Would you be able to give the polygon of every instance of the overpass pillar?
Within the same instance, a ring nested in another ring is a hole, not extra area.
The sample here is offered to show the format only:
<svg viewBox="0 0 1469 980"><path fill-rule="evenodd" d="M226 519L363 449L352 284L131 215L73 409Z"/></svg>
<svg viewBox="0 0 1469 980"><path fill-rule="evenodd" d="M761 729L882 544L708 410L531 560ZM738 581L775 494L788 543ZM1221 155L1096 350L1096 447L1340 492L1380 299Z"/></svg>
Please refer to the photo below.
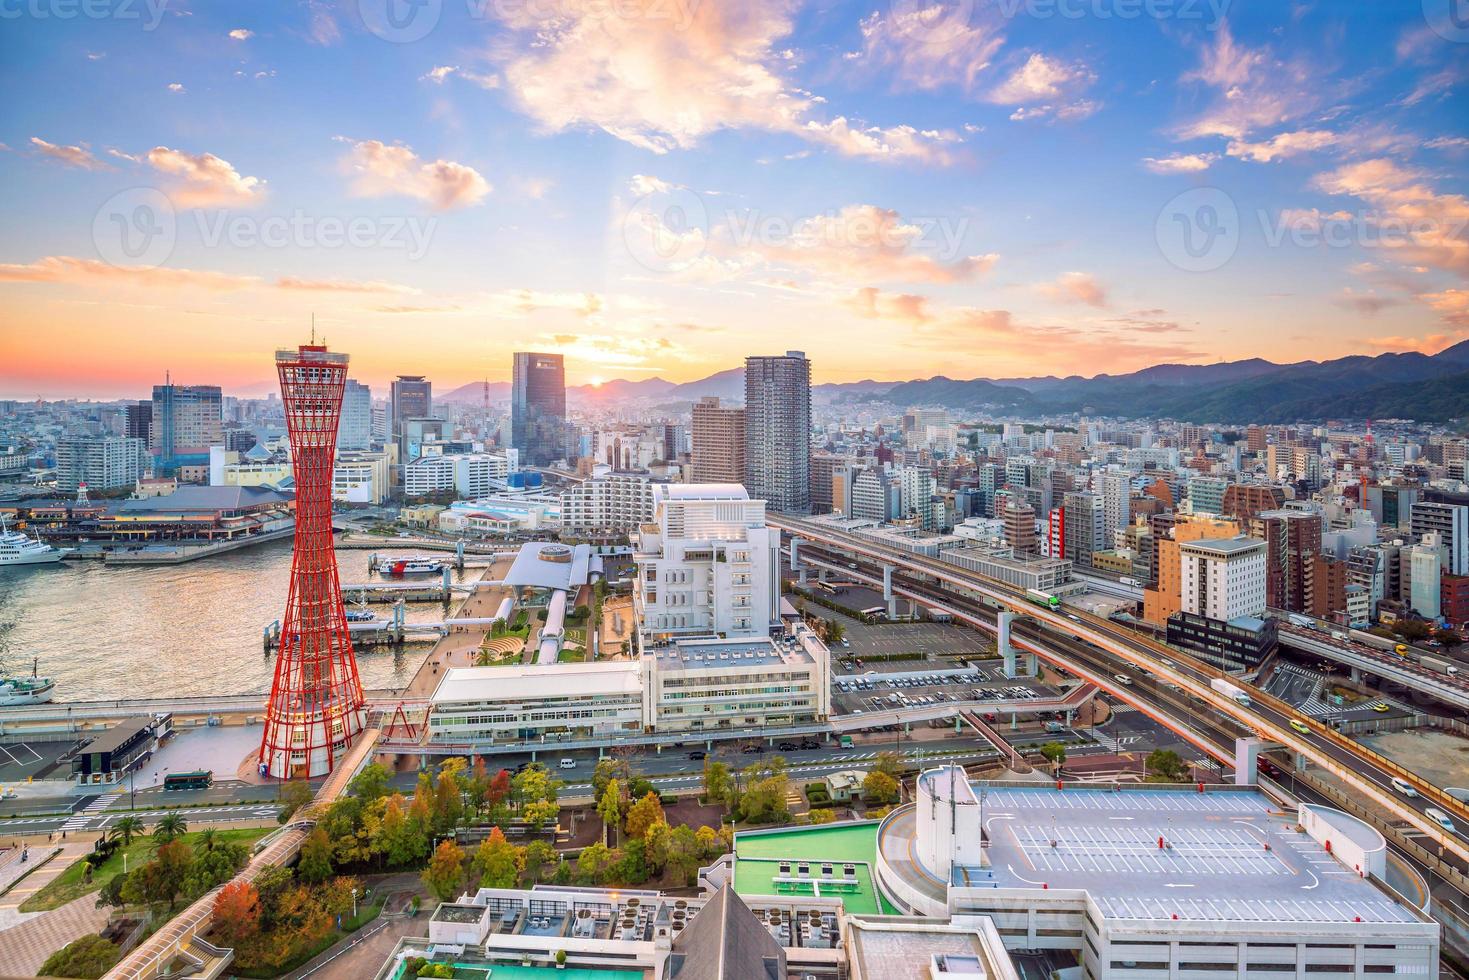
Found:
<svg viewBox="0 0 1469 980"><path fill-rule="evenodd" d="M799 557L799 539L792 536L790 547L790 562L792 571L797 574L799 585L803 586L807 585L808 579L807 569L801 563Z"/></svg>
<svg viewBox="0 0 1469 980"><path fill-rule="evenodd" d="M889 620L897 619L896 596L892 588L893 565L883 565L883 596L887 603L887 615Z"/></svg>
<svg viewBox="0 0 1469 980"><path fill-rule="evenodd" d="M1349 670L1349 675L1352 682L1359 684L1362 682L1361 668L1352 665Z"/></svg>
<svg viewBox="0 0 1469 980"><path fill-rule="evenodd" d="M1257 783L1258 759L1264 747L1263 741L1256 737L1243 737L1235 740L1235 785L1251 785Z"/></svg>
<svg viewBox="0 0 1469 980"><path fill-rule="evenodd" d="M1014 678L1022 676L1033 676L1036 672L1036 657L1032 654L1024 653L1013 647L1010 641L1010 629L1015 613L1002 608L997 614L997 648L1003 659L1004 670L1006 678ZM1018 663L1018 658L1024 656L1024 663Z"/></svg>

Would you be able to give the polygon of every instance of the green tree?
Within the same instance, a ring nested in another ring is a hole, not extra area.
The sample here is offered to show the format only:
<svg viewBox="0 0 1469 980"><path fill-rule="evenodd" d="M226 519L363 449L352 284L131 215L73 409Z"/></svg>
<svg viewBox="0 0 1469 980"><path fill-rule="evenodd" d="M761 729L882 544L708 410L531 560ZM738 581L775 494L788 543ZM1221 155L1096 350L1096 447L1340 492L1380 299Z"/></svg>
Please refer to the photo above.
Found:
<svg viewBox="0 0 1469 980"><path fill-rule="evenodd" d="M1055 741L1051 741L1040 746L1038 752L1050 763L1054 766L1059 766L1066 761L1067 754L1065 744Z"/></svg>
<svg viewBox="0 0 1469 980"><path fill-rule="evenodd" d="M111 828L109 834L114 839L121 839L124 847L130 846L134 837L143 835L144 827L142 820L135 816L124 816L116 821Z"/></svg>
<svg viewBox="0 0 1469 980"><path fill-rule="evenodd" d="M845 636L845 630L842 623L834 619L827 621L827 642L834 645L839 644Z"/></svg>
<svg viewBox="0 0 1469 980"><path fill-rule="evenodd" d="M418 864L428 855L430 844L429 838L417 821L411 820L405 810L405 800L401 794L395 794L380 802L382 812L379 822L375 848L390 867L408 867Z"/></svg>
<svg viewBox="0 0 1469 980"><path fill-rule="evenodd" d="M194 841L194 849L196 854L206 854L212 852L219 842L218 833L214 828L205 828L198 833Z"/></svg>
<svg viewBox="0 0 1469 980"><path fill-rule="evenodd" d="M702 861L702 847L694 830L686 825L680 825L669 830L665 853L665 861L669 872L678 884L686 886L691 884Z"/></svg>
<svg viewBox="0 0 1469 980"><path fill-rule="evenodd" d="M739 798L737 812L746 820L753 823L782 822L790 817L787 799L789 788L788 779L783 770L770 765L754 764L744 771L745 787Z"/></svg>
<svg viewBox="0 0 1469 980"><path fill-rule="evenodd" d="M387 769L379 763L374 762L367 765L354 777L349 785L349 793L363 800L364 804L370 804L390 793L389 784L390 775Z"/></svg>
<svg viewBox="0 0 1469 980"><path fill-rule="evenodd" d="M828 824L832 822L836 819L836 815L834 811L828 808L815 808L810 810L807 815L810 823L814 825Z"/></svg>
<svg viewBox="0 0 1469 980"><path fill-rule="evenodd" d="M187 831L187 822L181 814L175 813L168 813L159 819L152 832L153 839L160 844L166 844L184 835Z"/></svg>
<svg viewBox="0 0 1469 980"><path fill-rule="evenodd" d="M314 798L314 793L309 784L303 780L286 782L280 789L281 809L278 819L281 823L286 823L303 807L310 803Z"/></svg>
<svg viewBox="0 0 1469 980"><path fill-rule="evenodd" d="M480 887L493 888L513 888L526 864L525 849L509 843L500 827L494 827L477 849L473 861L474 866L481 876L479 883Z"/></svg>
<svg viewBox="0 0 1469 980"><path fill-rule="evenodd" d="M709 801L732 809L735 804L735 784L728 766L724 763L706 758L703 773L703 782L704 794Z"/></svg>
<svg viewBox="0 0 1469 980"><path fill-rule="evenodd" d="M424 884L442 901L448 901L455 897L463 878L464 866L464 852L453 840L444 840L436 848L422 877Z"/></svg>
<svg viewBox="0 0 1469 980"><path fill-rule="evenodd" d="M895 778L899 777L902 770L901 758L896 752L885 751L878 754L873 764L873 769Z"/></svg>
<svg viewBox="0 0 1469 980"><path fill-rule="evenodd" d="M595 765L592 780L593 798L600 800L605 792L608 784L614 780L618 780L625 784L631 781L630 768L626 760L612 757L599 759Z"/></svg>
<svg viewBox="0 0 1469 980"><path fill-rule="evenodd" d="M896 802L900 794L900 783L892 774L876 768L867 773L863 781L863 796L866 801L882 805L887 805Z"/></svg>
<svg viewBox="0 0 1469 980"><path fill-rule="evenodd" d="M170 840L158 847L152 860L131 872L122 892L122 897L130 904L167 905L171 911L182 890L193 865L193 852L183 840Z"/></svg>
<svg viewBox="0 0 1469 980"><path fill-rule="evenodd" d="M524 847L524 875L528 884L535 884L540 882L546 866L557 864L559 857L552 844L543 840L533 840Z"/></svg>
<svg viewBox="0 0 1469 980"><path fill-rule="evenodd" d="M117 944L94 934L81 937L51 955L42 966L38 976L93 979L102 977L119 960L121 952Z"/></svg>
<svg viewBox="0 0 1469 980"><path fill-rule="evenodd" d="M441 769L433 791L433 817L435 832L441 834L450 832L459 822L463 815L463 803L462 792L457 776L457 769ZM446 761L446 765L457 760L451 759Z"/></svg>
<svg viewBox="0 0 1469 980"><path fill-rule="evenodd" d="M302 843L298 865L298 874L301 879L309 884L317 884L326 880L332 873L332 861L333 847L330 839L324 829L316 827Z"/></svg>
<svg viewBox="0 0 1469 980"><path fill-rule="evenodd" d="M612 866L616 860L617 855L605 843L597 842L581 850L576 863L576 876L579 882L586 885L599 885L605 882Z"/></svg>
<svg viewBox="0 0 1469 980"><path fill-rule="evenodd" d="M632 838L643 838L654 824L666 822L663 809L658 796L655 792L649 792L629 808L625 824L627 832Z"/></svg>
<svg viewBox="0 0 1469 980"><path fill-rule="evenodd" d="M611 840L614 831L620 821L623 803L620 782L616 779L612 779L606 785L599 799L598 806L598 812L604 822L604 839Z"/></svg>
<svg viewBox="0 0 1469 980"><path fill-rule="evenodd" d="M1177 752L1169 749L1158 749L1151 752L1146 760L1146 767L1152 781L1167 782L1182 782L1188 779L1188 766Z"/></svg>

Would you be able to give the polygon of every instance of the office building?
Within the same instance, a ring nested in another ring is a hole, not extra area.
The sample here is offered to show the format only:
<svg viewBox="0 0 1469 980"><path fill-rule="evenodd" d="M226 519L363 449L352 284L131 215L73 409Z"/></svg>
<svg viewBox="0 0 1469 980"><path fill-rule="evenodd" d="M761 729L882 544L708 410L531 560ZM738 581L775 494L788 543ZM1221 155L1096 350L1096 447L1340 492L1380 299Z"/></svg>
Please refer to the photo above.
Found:
<svg viewBox="0 0 1469 980"><path fill-rule="evenodd" d="M827 514L834 510L834 480L836 470L845 463L846 457L834 453L824 452L813 452L811 459L811 506L813 514Z"/></svg>
<svg viewBox="0 0 1469 980"><path fill-rule="evenodd" d="M850 506L845 516L887 523L895 519L901 512L901 489L889 470L879 467L866 467L855 472L850 481Z"/></svg>
<svg viewBox="0 0 1469 980"><path fill-rule="evenodd" d="M1262 511L1276 510L1283 506L1285 498L1283 490L1279 487L1259 484L1232 484L1226 488L1222 503L1222 516L1241 521L1247 521Z"/></svg>
<svg viewBox="0 0 1469 980"><path fill-rule="evenodd" d="M1411 533L1420 538L1431 533L1437 535L1438 545L1444 550L1445 560L1443 571L1450 575L1469 575L1469 505L1453 501L1448 495L1438 495L1440 499L1434 499L1434 491L1427 491L1424 498L1411 505Z"/></svg>
<svg viewBox="0 0 1469 980"><path fill-rule="evenodd" d="M83 436L58 439L56 443L56 489L63 493L74 493L84 484L93 493L133 487L144 472L145 442L139 438L111 436Z"/></svg>
<svg viewBox="0 0 1469 980"><path fill-rule="evenodd" d="M401 444L403 440L403 424L405 420L429 418L432 414L432 383L420 375L401 375L391 384L387 420L389 426L388 439Z"/></svg>
<svg viewBox="0 0 1469 980"><path fill-rule="evenodd" d="M1446 569L1444 557L1447 551L1434 532L1426 534L1421 543L1409 549L1410 607L1421 616L1427 619L1439 619L1441 612L1441 578Z"/></svg>
<svg viewBox="0 0 1469 980"><path fill-rule="evenodd" d="M511 445L520 452L521 464L532 467L547 467L567 457L566 402L564 364L562 355L517 351L514 355L511 401Z"/></svg>
<svg viewBox="0 0 1469 980"><path fill-rule="evenodd" d="M152 416L152 401L141 401L127 404L125 408L124 437L141 439L145 447L150 446L150 435Z"/></svg>
<svg viewBox="0 0 1469 980"><path fill-rule="evenodd" d="M1092 565L1092 557L1095 553L1106 549L1104 502L1099 495L1087 492L1069 492L1062 497L1062 507L1065 530L1062 554L1054 557L1063 557L1079 566L1088 567Z"/></svg>
<svg viewBox="0 0 1469 980"><path fill-rule="evenodd" d="M1188 482L1188 498L1191 512L1198 515L1218 516L1223 514L1224 497L1229 485L1226 480L1206 477L1196 477Z"/></svg>
<svg viewBox="0 0 1469 980"><path fill-rule="evenodd" d="M1244 617L1261 617L1265 611L1265 572L1266 542L1244 537L1201 539L1179 545L1181 602L1183 612L1223 621Z"/></svg>
<svg viewBox="0 0 1469 980"><path fill-rule="evenodd" d="M717 396L706 396L694 405L692 410L691 437L692 441L690 483L744 483L746 476L745 443L745 411L742 407L723 405Z"/></svg>
<svg viewBox="0 0 1469 980"><path fill-rule="evenodd" d="M634 604L642 647L682 637L725 637L766 636L779 621L779 533L765 525L765 501L754 499L739 484L682 484L655 487L655 519L632 533L637 574L634 591Z"/></svg>
<svg viewBox="0 0 1469 980"><path fill-rule="evenodd" d="M1037 537L1035 511L1030 505L1012 501L1005 509L1003 517L1006 543L1017 555L1033 555L1037 553L1038 542Z"/></svg>
<svg viewBox="0 0 1469 980"><path fill-rule="evenodd" d="M1314 601L1316 559L1322 544L1322 519L1319 514L1307 511L1284 509L1259 512L1249 522L1249 536L1267 543L1266 594L1268 607L1297 612L1310 612Z"/></svg>
<svg viewBox="0 0 1469 980"><path fill-rule="evenodd" d="M1226 673L1257 670L1278 643L1278 623L1274 618L1245 617L1223 620L1178 611L1167 619L1166 636L1168 644L1188 651Z"/></svg>
<svg viewBox="0 0 1469 980"><path fill-rule="evenodd" d="M1114 549L1118 532L1125 528L1131 521L1130 501L1131 497L1131 479L1130 474L1118 471L1106 471L1100 475L1100 494L1103 504L1103 549Z"/></svg>
<svg viewBox="0 0 1469 980"><path fill-rule="evenodd" d="M222 419L222 392L218 386L200 385L184 386L168 383L154 386L151 409L150 446L155 474L184 476L181 470L188 469L193 477L201 467L207 475L210 447L224 443Z"/></svg>
<svg viewBox="0 0 1469 980"><path fill-rule="evenodd" d="M783 356L752 356L745 360L745 486L753 498L766 501L772 510L793 514L808 514L811 508L810 488L811 426L810 363L801 351L789 351Z"/></svg>
<svg viewBox="0 0 1469 980"><path fill-rule="evenodd" d="M371 448L372 438L373 414L372 396L370 387L349 378L345 383L343 394L341 419L339 423L336 446L338 450L366 450Z"/></svg>
<svg viewBox="0 0 1469 980"><path fill-rule="evenodd" d="M1158 521L1153 525L1154 548L1157 564L1153 587L1144 589L1143 619L1160 626L1167 623L1170 617L1182 610L1182 568L1180 550L1186 543L1207 540L1227 539L1239 536L1242 527L1236 521L1196 517L1190 520L1178 519L1171 522Z"/></svg>
<svg viewBox="0 0 1469 980"><path fill-rule="evenodd" d="M912 520L922 529L932 531L938 529L934 503L935 486L932 474L928 468L920 466L905 466L899 472L900 503L899 512L903 519Z"/></svg>

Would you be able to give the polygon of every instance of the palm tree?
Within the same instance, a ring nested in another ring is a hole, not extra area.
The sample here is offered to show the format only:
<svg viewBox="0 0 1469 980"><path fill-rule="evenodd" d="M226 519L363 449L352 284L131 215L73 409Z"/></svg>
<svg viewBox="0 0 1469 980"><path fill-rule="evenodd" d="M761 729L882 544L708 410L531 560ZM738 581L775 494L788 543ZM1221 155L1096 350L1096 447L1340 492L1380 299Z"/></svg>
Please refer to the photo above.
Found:
<svg viewBox="0 0 1469 980"><path fill-rule="evenodd" d="M211 827L198 832L196 846L199 851L206 853L211 852L217 844L217 831Z"/></svg>
<svg viewBox="0 0 1469 980"><path fill-rule="evenodd" d="M133 816L126 816L119 819L112 827L110 833L113 839L120 837L124 847L129 846L134 836L141 836L144 828L140 818Z"/></svg>
<svg viewBox="0 0 1469 980"><path fill-rule="evenodd" d="M158 844L166 844L183 835L187 829L187 823L182 815L175 813L171 813L163 816L155 826L151 835Z"/></svg>

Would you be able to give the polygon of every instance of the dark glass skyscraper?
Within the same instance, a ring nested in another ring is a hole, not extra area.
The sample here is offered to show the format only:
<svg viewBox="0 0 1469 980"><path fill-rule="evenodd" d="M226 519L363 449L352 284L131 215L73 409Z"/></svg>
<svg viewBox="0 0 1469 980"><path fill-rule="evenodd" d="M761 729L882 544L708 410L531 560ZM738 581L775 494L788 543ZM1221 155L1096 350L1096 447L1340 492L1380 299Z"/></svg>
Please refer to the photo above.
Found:
<svg viewBox="0 0 1469 980"><path fill-rule="evenodd" d="M511 401L511 445L520 452L521 465L546 466L566 456L566 397L563 359L561 355L529 352L516 352L514 356Z"/></svg>
<svg viewBox="0 0 1469 980"><path fill-rule="evenodd" d="M802 352L792 351L782 356L752 356L745 359L745 486L751 497L766 500L770 509L796 515L811 513L810 467L811 463L810 363Z"/></svg>
<svg viewBox="0 0 1469 980"><path fill-rule="evenodd" d="M432 383L423 376L400 375L392 384L390 390L390 439L402 445L403 423L406 419L431 417L432 407Z"/></svg>

